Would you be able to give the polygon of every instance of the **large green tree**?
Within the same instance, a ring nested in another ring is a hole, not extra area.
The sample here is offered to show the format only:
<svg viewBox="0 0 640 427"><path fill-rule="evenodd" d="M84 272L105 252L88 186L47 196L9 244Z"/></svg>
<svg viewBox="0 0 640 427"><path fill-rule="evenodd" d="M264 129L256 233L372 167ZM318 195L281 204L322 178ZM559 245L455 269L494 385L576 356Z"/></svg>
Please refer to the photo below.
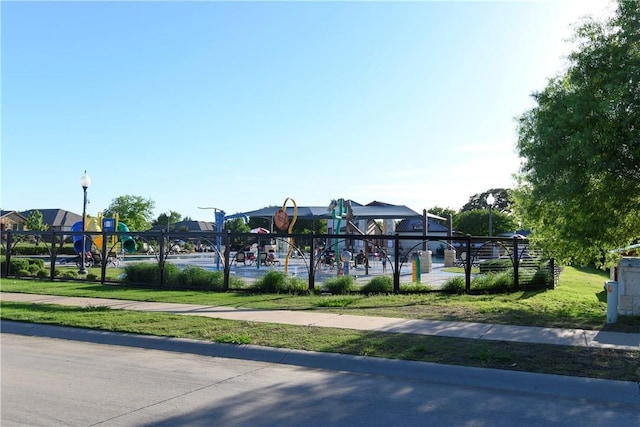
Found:
<svg viewBox="0 0 640 427"><path fill-rule="evenodd" d="M25 226L28 230L35 231L45 231L49 229L49 227L45 222L44 224L44 219L42 213L38 210L33 210L29 215L25 222Z"/></svg>
<svg viewBox="0 0 640 427"><path fill-rule="evenodd" d="M460 212L471 211L477 209L488 209L489 205L488 204L487 199L490 194L494 196L493 209L495 210L507 213L512 211L511 189L498 188L494 188L484 192L475 194L469 198L469 200L460 210Z"/></svg>
<svg viewBox="0 0 640 427"><path fill-rule="evenodd" d="M107 209L103 213L104 217L114 217L117 213L119 221L126 224L130 231L147 231L151 226L153 215L153 210L155 206L155 202L150 199L146 199L140 196L124 195L113 200Z"/></svg>
<svg viewBox="0 0 640 427"><path fill-rule="evenodd" d="M428 213L442 217L446 219L447 219L449 215L454 216L455 216L456 212L456 210L452 208L449 207L445 208L437 206L435 206L428 209Z"/></svg>
<svg viewBox="0 0 640 427"><path fill-rule="evenodd" d="M152 223L153 226L159 226L165 229L175 230L175 224L181 221L186 221L189 219L183 219L181 214L175 211L169 210L171 211L161 213Z"/></svg>
<svg viewBox="0 0 640 427"><path fill-rule="evenodd" d="M489 236L489 224L491 221L492 229L492 235L495 236L502 233L514 232L518 226L513 216L495 209L491 210L491 219L489 209L476 209L468 211L460 212L453 217L453 227L455 231L474 236Z"/></svg>
<svg viewBox="0 0 640 427"><path fill-rule="evenodd" d="M519 177L520 184L514 193L517 213L533 231L532 236L560 260L582 264L605 261L609 250L627 245L640 239L640 1L618 1L615 14L605 21L585 20L575 32L576 50L569 55L568 68L550 81L543 91L532 94L537 105L518 118L518 151L524 161Z"/></svg>

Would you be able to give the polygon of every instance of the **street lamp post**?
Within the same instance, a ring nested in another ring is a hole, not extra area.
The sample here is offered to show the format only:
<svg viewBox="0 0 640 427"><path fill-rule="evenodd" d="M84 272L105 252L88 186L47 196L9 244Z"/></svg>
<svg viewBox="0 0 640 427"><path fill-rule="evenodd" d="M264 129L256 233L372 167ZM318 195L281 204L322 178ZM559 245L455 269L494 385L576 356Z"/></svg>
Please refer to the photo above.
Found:
<svg viewBox="0 0 640 427"><path fill-rule="evenodd" d="M169 233L170 229L170 222L171 212L169 211L168 210L165 214L167 218L167 233Z"/></svg>
<svg viewBox="0 0 640 427"><path fill-rule="evenodd" d="M487 196L486 201L489 207L489 237L491 237L493 233L492 214L492 209L493 205L495 202L495 198L492 193L491 193Z"/></svg>
<svg viewBox="0 0 640 427"><path fill-rule="evenodd" d="M83 189L83 204L82 227L82 242L81 265L78 274L86 274L87 272L85 265L86 247L86 237L85 233L86 225L86 217L87 195L87 190L91 182L91 180L85 169L85 171L81 178L80 183Z"/></svg>

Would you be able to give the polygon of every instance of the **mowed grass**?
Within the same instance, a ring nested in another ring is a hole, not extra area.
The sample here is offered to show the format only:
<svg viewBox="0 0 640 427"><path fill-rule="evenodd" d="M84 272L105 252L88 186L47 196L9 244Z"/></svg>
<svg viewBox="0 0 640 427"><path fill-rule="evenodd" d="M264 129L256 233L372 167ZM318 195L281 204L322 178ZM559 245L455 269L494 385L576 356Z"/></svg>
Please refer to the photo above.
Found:
<svg viewBox="0 0 640 427"><path fill-rule="evenodd" d="M640 352L635 351L472 340L455 338L386 333L215 319L201 317L113 310L104 306L76 307L24 303L2 302L0 315L3 319L143 334L196 339L231 344L247 344L408 360L630 381L640 381ZM168 302L264 309L279 309L424 319L451 320L537 326L616 330L631 332L640 332L640 317L621 317L618 323L610 327L605 326L606 298L603 285L608 276L603 272L587 269L565 268L556 290L533 292L518 292L500 295L451 295L436 293L417 295L379 295L307 296L155 290L81 282L58 282L3 279L0 285L1 291L147 301Z"/></svg>
<svg viewBox="0 0 640 427"><path fill-rule="evenodd" d="M468 366L629 381L640 381L640 352L624 350L602 349L491 341L363 331L217 319L203 317L116 310L103 306L73 307L58 305L2 302L2 318L12 320L161 336L187 338L229 344L248 344L272 347L347 354Z"/></svg>
<svg viewBox="0 0 640 427"><path fill-rule="evenodd" d="M559 285L553 290L516 292L508 294L488 295L456 295L437 293L414 295L374 295L370 296L358 294L335 296L272 294L254 294L247 292L234 292L222 293L195 291L179 291L132 288L121 285L102 285L98 283L76 282L61 282L3 279L0 285L2 291L28 293L166 302L245 308L317 311L347 314L422 319L462 321L517 325L636 332L640 331L640 317L620 317L616 324L606 326L606 294L603 285L608 276L604 271L566 267L561 275Z"/></svg>

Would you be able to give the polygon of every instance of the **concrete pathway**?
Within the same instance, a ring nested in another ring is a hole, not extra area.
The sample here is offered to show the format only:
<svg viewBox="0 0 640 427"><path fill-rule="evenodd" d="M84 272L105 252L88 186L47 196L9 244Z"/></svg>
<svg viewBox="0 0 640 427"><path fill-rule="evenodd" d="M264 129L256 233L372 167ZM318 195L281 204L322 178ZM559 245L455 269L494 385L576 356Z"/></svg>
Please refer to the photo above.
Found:
<svg viewBox="0 0 640 427"><path fill-rule="evenodd" d="M548 328L475 323L360 316L302 311L268 310L185 304L134 301L110 299L0 292L0 300L5 301L66 305L82 307L91 306L105 306L114 309L169 313L183 315L191 315L225 319L347 329L453 337L486 340L534 343L599 348L610 348L634 350L640 351L640 333L624 333L576 329Z"/></svg>

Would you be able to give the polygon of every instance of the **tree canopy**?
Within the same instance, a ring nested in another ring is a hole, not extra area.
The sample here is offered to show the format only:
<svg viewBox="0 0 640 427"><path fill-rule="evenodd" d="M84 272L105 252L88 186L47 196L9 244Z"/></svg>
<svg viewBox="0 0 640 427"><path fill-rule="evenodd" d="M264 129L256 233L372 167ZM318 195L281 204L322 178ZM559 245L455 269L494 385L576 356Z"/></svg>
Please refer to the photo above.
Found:
<svg viewBox="0 0 640 427"><path fill-rule="evenodd" d="M174 225L182 220L186 221L189 219L183 219L181 214L173 210L169 210L168 213L164 212L159 215L156 220L154 220L152 224L155 226L159 226L169 230L174 230Z"/></svg>
<svg viewBox="0 0 640 427"><path fill-rule="evenodd" d="M453 217L453 226L456 231L474 236L489 236L489 222L491 221L492 225L492 235L495 236L501 233L507 233L515 231L517 227L516 221L512 215L493 209L491 213L491 220L489 217L489 209L475 209L473 210L461 212Z"/></svg>
<svg viewBox="0 0 640 427"><path fill-rule="evenodd" d="M49 229L49 227L44 221L42 213L38 209L31 212L26 220L25 225L28 230L35 231L45 231Z"/></svg>
<svg viewBox="0 0 640 427"><path fill-rule="evenodd" d="M575 31L576 50L570 54L568 68L550 81L545 89L532 95L537 105L518 118L518 151L524 162L519 175L519 185L514 194L517 212L532 229L532 237L562 261L586 264L595 261L604 262L608 250L629 245L640 238L640 1L618 1L615 14L606 21L586 20Z"/></svg>
<svg viewBox="0 0 640 427"><path fill-rule="evenodd" d="M493 209L502 212L511 212L512 208L511 196L510 194L511 190L502 188L494 188L481 193L478 193L470 197L468 202L460 209L460 212L470 211L477 209L488 209L489 206L487 200L487 198L491 193L494 197Z"/></svg>
<svg viewBox="0 0 640 427"><path fill-rule="evenodd" d="M153 210L155 206L155 202L150 199L146 199L140 196L124 195L113 200L107 209L103 213L104 217L115 217L116 213L118 216L118 220L126 225L132 231L144 231L150 228L152 221Z"/></svg>

